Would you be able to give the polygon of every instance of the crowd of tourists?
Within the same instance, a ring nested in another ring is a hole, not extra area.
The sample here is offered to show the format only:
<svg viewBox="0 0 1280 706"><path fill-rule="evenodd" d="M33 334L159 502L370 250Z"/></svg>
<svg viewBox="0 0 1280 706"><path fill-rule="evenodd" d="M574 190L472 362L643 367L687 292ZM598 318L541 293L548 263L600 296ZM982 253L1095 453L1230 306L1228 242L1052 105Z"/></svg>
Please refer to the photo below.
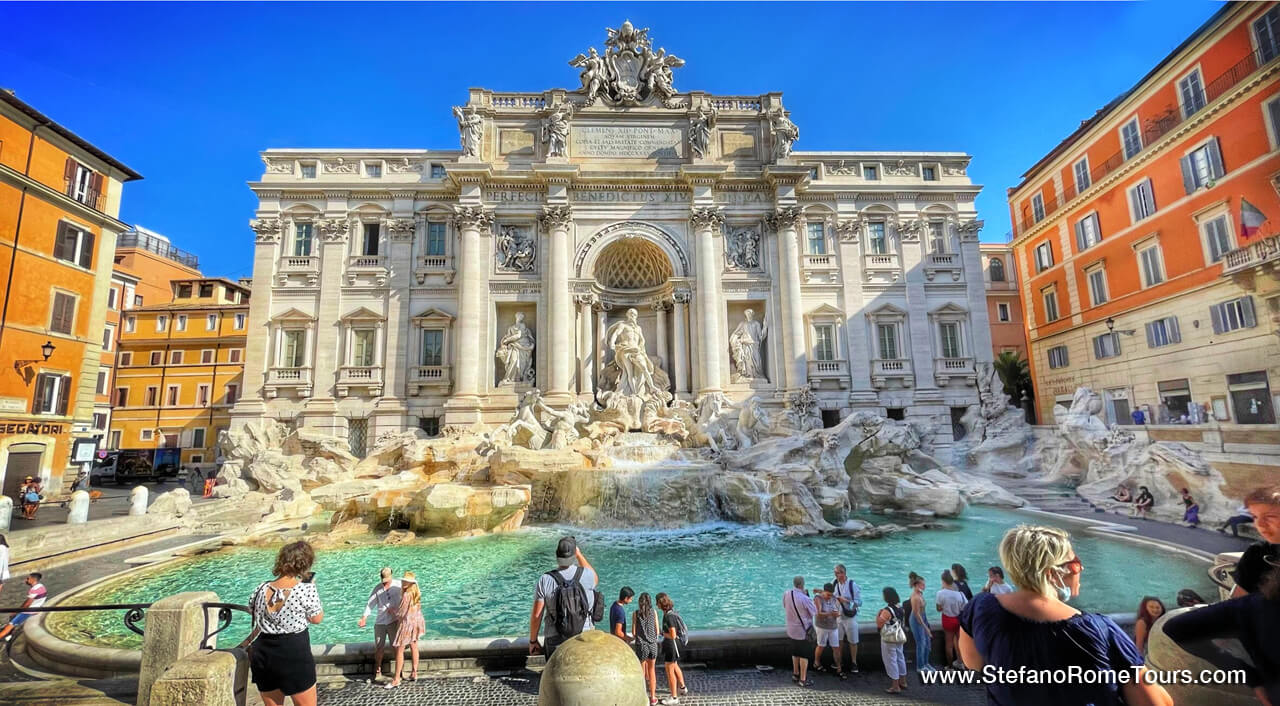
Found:
<svg viewBox="0 0 1280 706"><path fill-rule="evenodd" d="M796 685L812 687L814 674L831 672L839 680L858 670L859 615L872 614L890 694L909 690L907 646L912 643L916 673L940 670L1080 670L1102 674L1131 673L1137 679L1067 683L987 683L989 704L1173 704L1164 687L1141 676L1155 623L1167 612L1160 596L1142 596L1132 638L1108 616L1078 610L1069 604L1082 589L1086 559L1078 555L1066 530L1025 524L1009 530L998 545L999 565L989 567L983 584L974 591L965 567L957 563L939 574L940 588L930 596L926 577L912 571L905 577L911 591L904 602L895 586L883 586L873 613L865 609L863 590L841 563L811 593L803 576L796 576L780 601ZM1211 605L1189 588L1176 594L1178 607L1195 607L1162 623L1163 632L1184 649L1224 669L1242 669L1260 704L1280 705L1280 587L1280 491L1280 487L1251 492L1244 507L1264 540L1246 550L1234 573L1237 597ZM316 556L308 543L296 542L281 548L273 569L274 579L261 584L249 599L255 622L250 661L253 679L268 706L282 705L287 697L299 706L315 704L315 667L307 631L324 618L311 567ZM640 664L650 704L677 704L689 691L682 666L690 634L669 592L638 592L625 585L608 609L608 633L632 647ZM566 641L605 620L605 600L599 590L599 577L574 537L562 537L556 546L554 568L539 576L530 613L528 653L551 657ZM394 652L394 675L384 688L392 689L418 676L418 642L426 630L415 574L384 568L368 596L359 624L362 629L374 618L374 683L379 681L386 647ZM937 612L943 637L943 665L933 666L931 609ZM28 606L44 602L39 574L30 575ZM1236 638L1245 657L1223 651L1216 641ZM668 696L658 701L658 660L662 660ZM1 639L23 620L20 615L0 632ZM405 676L405 647L410 654L409 674Z"/></svg>

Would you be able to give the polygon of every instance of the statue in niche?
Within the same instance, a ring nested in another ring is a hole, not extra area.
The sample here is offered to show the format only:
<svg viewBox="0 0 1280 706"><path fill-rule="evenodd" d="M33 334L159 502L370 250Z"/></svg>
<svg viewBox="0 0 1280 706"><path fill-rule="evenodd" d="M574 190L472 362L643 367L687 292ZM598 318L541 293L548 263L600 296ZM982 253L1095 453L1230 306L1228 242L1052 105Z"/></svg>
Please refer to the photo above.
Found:
<svg viewBox="0 0 1280 706"><path fill-rule="evenodd" d="M743 270L754 270L760 267L760 230L754 226L734 229L726 240L726 261L732 268Z"/></svg>
<svg viewBox="0 0 1280 706"><path fill-rule="evenodd" d="M501 226L496 245L498 269L515 272L531 272L534 266L535 258L535 241L531 229L522 226L512 225Z"/></svg>
<svg viewBox="0 0 1280 706"><path fill-rule="evenodd" d="M638 323L638 313L636 309L631 308L626 311L624 320L614 323L608 330L606 338L607 344L614 352L614 361L620 372L615 390L619 394L644 398L655 395L659 392L654 381L654 366L646 352L644 335Z"/></svg>
<svg viewBox="0 0 1280 706"><path fill-rule="evenodd" d="M775 160L787 159L791 153L793 144L799 137L798 127L790 120L785 111L778 107L769 113L770 128L773 139L774 147L773 151Z"/></svg>
<svg viewBox="0 0 1280 706"><path fill-rule="evenodd" d="M463 156L478 157L483 136L483 119L474 108L453 107L453 112L457 120L460 133L460 140Z"/></svg>
<svg viewBox="0 0 1280 706"><path fill-rule="evenodd" d="M613 359L602 369L599 401L605 408L604 420L615 422L623 428L648 430L662 425L654 420L672 417L666 408L671 399L669 378L659 365L659 361L646 353L644 335L638 323L638 314L634 308L627 310L624 320L614 323L606 333L606 345L614 352Z"/></svg>
<svg viewBox="0 0 1280 706"><path fill-rule="evenodd" d="M767 334L767 329L763 323L754 319L754 311L747 308L744 312L744 320L740 322L731 335L729 339L735 382L766 379L763 362L763 344Z"/></svg>
<svg viewBox="0 0 1280 706"><path fill-rule="evenodd" d="M547 116L543 121L541 129L541 139L546 147L546 157L566 157L568 152L568 143L570 132L570 120L573 110L572 104L565 102L553 107Z"/></svg>
<svg viewBox="0 0 1280 706"><path fill-rule="evenodd" d="M496 354L497 360L503 364L503 375L499 384L521 384L533 382L534 377L533 360L535 341L533 334L524 323L525 317L524 312L517 312L513 323L499 342Z"/></svg>
<svg viewBox="0 0 1280 706"><path fill-rule="evenodd" d="M709 157L712 131L715 126L717 116L717 112L714 108L708 109L704 106L700 106L696 115L690 118L689 139L690 148L695 158L702 159Z"/></svg>

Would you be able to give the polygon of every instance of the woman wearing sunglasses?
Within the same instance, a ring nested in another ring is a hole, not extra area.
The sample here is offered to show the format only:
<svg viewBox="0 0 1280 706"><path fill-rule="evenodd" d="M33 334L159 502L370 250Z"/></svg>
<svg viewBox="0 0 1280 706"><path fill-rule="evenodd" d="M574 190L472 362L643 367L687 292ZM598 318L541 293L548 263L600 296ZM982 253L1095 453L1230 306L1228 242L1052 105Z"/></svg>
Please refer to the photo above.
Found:
<svg viewBox="0 0 1280 706"><path fill-rule="evenodd" d="M959 649L966 668L982 671L987 666L1019 674L987 685L988 703L1009 706L1024 704L1075 706L1092 703L1097 706L1136 705L1172 706L1172 699L1162 687L1136 679L1144 659L1132 641L1117 624L1103 615L1080 612L1066 603L1080 592L1083 563L1073 550L1068 533L1055 528L1022 525L1007 531L998 549L1003 567L1017 590L1006 594L979 593L960 615ZM1071 684L1053 680L1047 675L1056 670L1069 670L1074 667L1097 675ZM1129 673L1126 681L1113 675L1119 672ZM1037 672L1038 679L1026 676L1028 670ZM1109 670L1113 670L1111 679L1100 679Z"/></svg>

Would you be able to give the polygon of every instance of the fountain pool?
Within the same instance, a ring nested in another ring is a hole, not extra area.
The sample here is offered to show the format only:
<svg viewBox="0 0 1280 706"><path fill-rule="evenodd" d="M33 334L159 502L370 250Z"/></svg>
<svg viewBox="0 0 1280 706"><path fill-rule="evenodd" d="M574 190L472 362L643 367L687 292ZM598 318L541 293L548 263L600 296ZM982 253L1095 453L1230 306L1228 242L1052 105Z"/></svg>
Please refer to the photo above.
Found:
<svg viewBox="0 0 1280 706"><path fill-rule="evenodd" d="M624 584L639 592L671 594L691 630L781 625L780 597L795 574L804 574L810 587L830 579L833 564L844 563L861 587L865 603L861 619L868 622L881 604L880 589L891 585L907 597L907 573L913 569L927 578L930 603L942 571L955 561L967 566L974 591L985 581L986 567L998 564L997 544L1004 531L1017 523L1045 521L1014 511L973 506L960 518L943 522L944 527L863 540L826 536L784 538L776 528L716 523L673 530L588 530L536 526L512 533L426 544L352 546L319 552L316 579L326 612L324 623L311 629L314 643L362 642L372 638L372 627L362 630L356 624L381 565L416 572L423 590L428 639L525 635L536 576L552 567L555 539L572 532L601 577L600 589L610 603ZM1204 563L1173 553L1094 536L1072 529L1075 547L1086 566L1078 608L1104 612L1132 612L1143 594L1157 595L1171 605L1176 591L1187 586L1206 596L1213 592ZM74 598L73 603L149 602L181 591L210 589L229 602L246 602L257 583L267 577L275 551L255 548L235 548L140 570L98 586ZM47 625L56 636L78 643L114 647L137 647L142 639L127 630L115 613L63 613L51 615ZM239 620L223 637L227 645L244 637Z"/></svg>

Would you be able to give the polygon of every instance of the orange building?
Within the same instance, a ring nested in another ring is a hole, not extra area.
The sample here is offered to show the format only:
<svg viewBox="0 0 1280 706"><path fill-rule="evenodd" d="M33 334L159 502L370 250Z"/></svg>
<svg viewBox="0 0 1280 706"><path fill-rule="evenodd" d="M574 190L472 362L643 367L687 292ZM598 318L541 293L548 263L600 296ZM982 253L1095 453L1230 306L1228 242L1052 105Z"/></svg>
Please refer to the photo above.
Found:
<svg viewBox="0 0 1280 706"><path fill-rule="evenodd" d="M1050 419L1053 403L1069 401L1077 386L1089 386L1104 397L1107 421L1127 424L1140 408L1149 423L1210 420L1245 424L1274 423L1273 383L1278 363L1274 321L1260 313L1277 310L1278 300L1260 296L1223 273L1223 260L1233 251L1275 232L1280 220L1280 199L1275 180L1280 163L1280 8L1274 3L1228 3L1135 85L1095 114L1027 171L1021 183L1007 192L1014 226L1013 252L1017 264L1039 419Z"/></svg>
<svg viewBox="0 0 1280 706"><path fill-rule="evenodd" d="M47 494L59 495L76 475L70 457L74 438L92 438L95 391L101 366L106 304L117 236L128 227L118 219L123 182L140 179L140 175L10 93L0 89L0 246L0 280L3 284L3 303L0 307L0 485L4 494L13 497L26 475L42 477Z"/></svg>
<svg viewBox="0 0 1280 706"><path fill-rule="evenodd" d="M220 278L174 279L170 284L171 297L167 303L148 304L122 312L109 444L113 449L145 451L149 461L157 465L179 464L202 469L214 467L217 433L229 426L229 412L243 388L243 366L247 327L249 291L245 286Z"/></svg>
<svg viewBox="0 0 1280 706"><path fill-rule="evenodd" d="M980 243L979 248L982 262L992 341L993 357L998 357L1001 353L1015 352L1022 358L1027 358L1027 349L1021 302L1012 252L1008 245L996 243Z"/></svg>

